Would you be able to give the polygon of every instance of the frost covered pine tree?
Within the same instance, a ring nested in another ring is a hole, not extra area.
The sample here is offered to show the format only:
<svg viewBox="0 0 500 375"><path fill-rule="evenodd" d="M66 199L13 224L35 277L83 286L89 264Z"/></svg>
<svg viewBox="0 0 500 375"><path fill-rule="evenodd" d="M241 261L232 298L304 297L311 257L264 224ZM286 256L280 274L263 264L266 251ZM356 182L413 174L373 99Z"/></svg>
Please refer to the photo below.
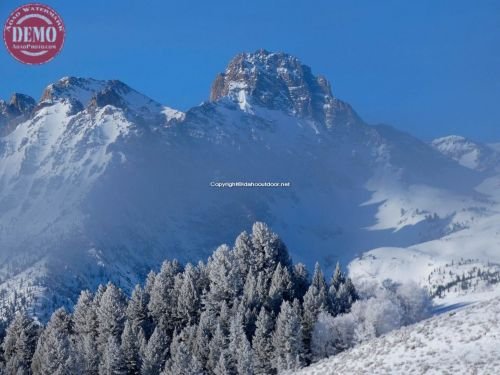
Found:
<svg viewBox="0 0 500 375"><path fill-rule="evenodd" d="M106 348L108 345L110 335L119 340L122 334L126 317L126 309L127 305L125 296L121 289L110 283L109 283L99 302L97 309L98 332L97 343L98 347L102 354Z"/></svg>
<svg viewBox="0 0 500 375"><path fill-rule="evenodd" d="M252 234L251 238L254 251L252 256L255 260L255 272L262 271L265 273L266 279L270 281L278 263L280 263L284 266L288 267L291 266L291 261L286 247L277 234L273 233L267 225L261 222L256 222L252 228Z"/></svg>
<svg viewBox="0 0 500 375"><path fill-rule="evenodd" d="M272 363L273 355L273 350L272 335L274 327L274 322L270 315L263 306L261 309L257 319L255 333L253 337L252 343L254 355L254 372L258 375L266 375L275 373Z"/></svg>
<svg viewBox="0 0 500 375"><path fill-rule="evenodd" d="M215 309L224 302L230 304L234 301L237 296L241 295L243 288L244 282L235 253L226 245L220 245L215 251L209 259L208 264L208 275L210 283L208 295L206 295L205 304L213 304Z"/></svg>
<svg viewBox="0 0 500 375"><path fill-rule="evenodd" d="M309 356L309 352L312 332L319 313L323 310L326 310L327 302L327 298L326 283L321 269L318 263L316 263L314 272L311 283L303 299L303 325L304 343L307 350L307 357Z"/></svg>
<svg viewBox="0 0 500 375"><path fill-rule="evenodd" d="M219 322L216 327L215 331L209 345L209 353L207 363L207 369L215 373L217 366L218 368L221 355L227 351L228 347L228 340L227 335L225 331ZM224 361L224 367L226 367L226 363Z"/></svg>
<svg viewBox="0 0 500 375"><path fill-rule="evenodd" d="M258 268L255 266L254 257L254 251L251 238L245 230L237 237L235 242L234 249L235 255L239 265L241 274L245 279L249 272L254 271Z"/></svg>
<svg viewBox="0 0 500 375"><path fill-rule="evenodd" d="M96 350L98 331L98 327L96 305L92 293L88 291L82 291L76 304L72 315L73 323L73 329L75 333L76 346L83 372L87 374L96 374L98 371L98 367L100 359L100 352Z"/></svg>
<svg viewBox="0 0 500 375"><path fill-rule="evenodd" d="M248 273L244 284L243 292L242 301L247 309L255 309L259 310L262 305L266 302L266 298L268 293L267 286L267 282L263 271L257 273L251 272Z"/></svg>
<svg viewBox="0 0 500 375"><path fill-rule="evenodd" d="M170 348L170 357L166 363L165 368L161 375L203 375L203 368L198 358L193 353L191 345L189 343L191 336L195 335L195 326L185 328L180 334L174 335Z"/></svg>
<svg viewBox="0 0 500 375"><path fill-rule="evenodd" d="M241 312L237 312L231 320L228 350L229 371L236 374L253 374L253 355L252 350L244 329L243 316Z"/></svg>
<svg viewBox="0 0 500 375"><path fill-rule="evenodd" d="M35 352L33 356L32 369L34 375L59 374L73 374L78 372L81 367L80 358L76 353L72 332L72 325L71 316L62 308L55 311L52 316L45 329L39 338Z"/></svg>
<svg viewBox="0 0 500 375"><path fill-rule="evenodd" d="M181 322L181 326L195 324L199 318L199 312L201 304L201 291L196 285L198 280L197 269L190 264L187 264L180 280L177 302L177 307L176 311L177 315L177 320Z"/></svg>
<svg viewBox="0 0 500 375"><path fill-rule="evenodd" d="M144 334L149 336L152 332L152 328L153 324L148 313L148 305L150 298L149 294L146 290L146 288L142 288L140 285L136 285L133 291L130 299L127 306L126 311L126 319L131 325L134 330L140 327L144 333Z"/></svg>
<svg viewBox="0 0 500 375"><path fill-rule="evenodd" d="M148 304L148 308L156 326L161 325L164 332L172 334L174 329L173 322L167 319L167 317L171 317L175 313L175 309L177 305L174 286L176 274L177 275L182 272L182 268L180 264L177 260L165 261L162 265L160 272L155 276L153 285L151 286L150 299Z"/></svg>
<svg viewBox="0 0 500 375"><path fill-rule="evenodd" d="M143 360L141 368L141 375L156 375L160 373L163 368L168 355L169 343L169 337L158 325L153 332L143 351Z"/></svg>
<svg viewBox="0 0 500 375"><path fill-rule="evenodd" d="M140 374L140 371L142 363L142 355L141 350L146 344L146 340L141 325L135 325L127 319L121 339L121 349L125 364L126 372L131 375Z"/></svg>
<svg viewBox="0 0 500 375"><path fill-rule="evenodd" d="M276 328L273 335L272 341L274 350L273 353L273 364L278 373L289 370L295 370L301 368L304 364L304 351L302 329L300 315L301 317L300 305L298 300L294 300L293 304L285 300L281 305L281 309L276 321Z"/></svg>
<svg viewBox="0 0 500 375"><path fill-rule="evenodd" d="M210 351L209 345L214 331L217 320L214 311L209 309L205 309L200 316L199 322L196 327L196 338L194 341L194 345L193 349L194 355L196 355L203 367L206 369Z"/></svg>
<svg viewBox="0 0 500 375"><path fill-rule="evenodd" d="M328 289L328 310L333 316L349 312L351 306L358 298L355 288L350 278L347 278L342 271L339 263L337 263Z"/></svg>
<svg viewBox="0 0 500 375"><path fill-rule="evenodd" d="M88 335L97 336L98 327L96 310L94 302L94 298L91 292L87 290L81 292L77 302L74 308L72 316L74 326L73 328L76 334L83 335Z"/></svg>
<svg viewBox="0 0 500 375"><path fill-rule="evenodd" d="M341 284L339 289L336 295L336 302L337 310L336 310L338 314L342 314L346 313L350 311L352 305L358 298L355 287L350 278L347 278L345 282Z"/></svg>
<svg viewBox="0 0 500 375"><path fill-rule="evenodd" d="M35 350L40 329L33 319L24 312L19 312L7 329L3 343L3 347L5 364L5 374L30 374L32 359Z"/></svg>
<svg viewBox="0 0 500 375"><path fill-rule="evenodd" d="M330 286L329 288L330 294L336 294L338 291L340 287L345 281L345 277L341 269L339 262L337 262L336 265L335 269L332 275L332 277L330 281Z"/></svg>
<svg viewBox="0 0 500 375"><path fill-rule="evenodd" d="M294 286L295 295L294 297L302 301L305 294L309 286L309 275L306 267L303 263L299 263L294 265L292 274Z"/></svg>
<svg viewBox="0 0 500 375"><path fill-rule="evenodd" d="M101 362L99 366L99 375L127 375L127 369L124 355L119 344L118 340L114 335L109 335L107 343L104 350Z"/></svg>
<svg viewBox="0 0 500 375"><path fill-rule="evenodd" d="M268 299L269 309L277 314L279 312L280 306L283 300L291 300L293 297L293 286L291 277L290 273L287 268L282 266L279 262L273 274L269 290Z"/></svg>

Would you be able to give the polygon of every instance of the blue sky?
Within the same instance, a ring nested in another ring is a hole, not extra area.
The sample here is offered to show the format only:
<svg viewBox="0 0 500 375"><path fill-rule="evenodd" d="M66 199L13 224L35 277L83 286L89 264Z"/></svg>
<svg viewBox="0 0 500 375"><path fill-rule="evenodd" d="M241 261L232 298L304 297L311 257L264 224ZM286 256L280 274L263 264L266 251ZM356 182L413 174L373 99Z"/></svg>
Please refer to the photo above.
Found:
<svg viewBox="0 0 500 375"><path fill-rule="evenodd" d="M461 134L483 141L500 141L500 2L483 0L359 1L238 0L204 1L126 0L88 1L48 0L43 2L55 8L65 20L67 37L62 53L51 62L42 66L29 66L19 63L10 57L2 45L0 49L0 98L8 98L14 90L38 97L47 84L67 75L121 80L164 104L184 110L207 99L212 80L236 53L264 48L273 51L283 51L296 55L316 73L324 74L331 82L336 96L349 102L365 120L371 123L388 123L425 139L448 134ZM0 1L0 17L2 24L13 8L29 1Z"/></svg>

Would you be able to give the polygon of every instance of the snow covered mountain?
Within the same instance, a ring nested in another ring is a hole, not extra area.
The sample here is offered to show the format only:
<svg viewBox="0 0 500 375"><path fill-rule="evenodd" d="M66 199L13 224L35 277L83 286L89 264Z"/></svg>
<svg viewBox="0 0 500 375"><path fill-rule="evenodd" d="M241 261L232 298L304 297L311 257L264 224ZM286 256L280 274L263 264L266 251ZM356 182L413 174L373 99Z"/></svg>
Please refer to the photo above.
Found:
<svg viewBox="0 0 500 375"><path fill-rule="evenodd" d="M500 298L494 299L473 305L460 310L442 314L411 326L405 327L359 345L351 349L297 372L296 375L363 374L393 374L397 373L414 374L426 373L433 374L455 373L460 374L496 374L500 365L500 350L497 344L500 333Z"/></svg>
<svg viewBox="0 0 500 375"><path fill-rule="evenodd" d="M500 167L500 152L495 144L483 144L476 142L474 142L464 137L458 136L448 136L433 140L431 144L435 149L466 167L472 169L483 171L494 171L498 172Z"/></svg>
<svg viewBox="0 0 500 375"><path fill-rule="evenodd" d="M55 306L71 305L81 288L91 288L110 279L127 290L167 257L195 261L208 256L221 241L228 241L256 220L268 222L283 237L295 259L311 264L317 260L329 267L339 260L345 263L368 250L385 245L403 248L473 231L479 221L490 235L498 219L498 178L480 168L464 167L440 147L428 144L388 126L370 126L347 104L333 96L330 83L291 55L261 51L237 55L214 81L208 101L183 113L160 104L120 82L68 77L49 85L38 102L17 93L9 103L0 102L0 285L4 306L27 304L42 318ZM275 188L216 187L218 182L290 182L290 187ZM442 256L448 261L456 255L454 247ZM483 256L494 258L494 249Z"/></svg>

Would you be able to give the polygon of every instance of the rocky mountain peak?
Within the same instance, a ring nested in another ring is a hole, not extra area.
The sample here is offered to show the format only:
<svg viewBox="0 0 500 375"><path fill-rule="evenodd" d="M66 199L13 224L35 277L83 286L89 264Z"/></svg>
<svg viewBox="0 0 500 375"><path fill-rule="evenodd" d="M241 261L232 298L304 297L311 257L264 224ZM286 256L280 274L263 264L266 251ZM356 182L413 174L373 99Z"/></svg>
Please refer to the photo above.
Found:
<svg viewBox="0 0 500 375"><path fill-rule="evenodd" d="M331 85L325 77L314 75L310 67L301 63L299 59L283 52L275 53L261 49L253 53L243 53L238 55L231 60L225 71L217 76L212 86L210 97L210 101L216 101L222 98L229 98L239 104L242 109L248 109L248 105L256 105L275 110L281 110L301 118L310 119L330 127L341 124L346 125L362 122L349 105L335 98L332 93Z"/></svg>
<svg viewBox="0 0 500 375"><path fill-rule="evenodd" d="M8 106L7 106L12 113L17 115L21 115L30 113L33 109L35 107L36 103L35 99L28 95L23 94L19 93L14 93L11 97Z"/></svg>
<svg viewBox="0 0 500 375"><path fill-rule="evenodd" d="M35 100L31 97L27 95L18 93L14 93L8 102L0 100L0 135L4 135L10 132L20 122L29 117L33 110L36 104Z"/></svg>
<svg viewBox="0 0 500 375"><path fill-rule="evenodd" d="M71 103L76 112L87 108L92 109L101 108L109 105L123 110L128 114L134 117L161 122L170 120L171 117L178 118L183 114L160 104L146 96L138 92L119 80L98 80L89 78L65 77L54 83L49 85L45 90L40 101L41 105L49 104L61 100L66 100Z"/></svg>
<svg viewBox="0 0 500 375"><path fill-rule="evenodd" d="M56 101L62 99L69 99L78 100L82 105L86 107L96 101L97 96L101 97L107 93L112 92L116 96L126 95L133 90L119 80L98 80L90 78L68 77L63 77L62 79L48 86L43 93L41 99L40 103ZM105 105L110 103L104 104L101 99L99 102Z"/></svg>

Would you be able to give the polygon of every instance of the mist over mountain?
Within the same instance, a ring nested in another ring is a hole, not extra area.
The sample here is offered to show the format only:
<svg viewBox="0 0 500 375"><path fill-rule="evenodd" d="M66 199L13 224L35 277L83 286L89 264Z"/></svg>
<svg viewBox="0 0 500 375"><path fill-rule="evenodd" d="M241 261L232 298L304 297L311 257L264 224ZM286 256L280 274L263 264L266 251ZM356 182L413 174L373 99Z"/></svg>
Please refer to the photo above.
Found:
<svg viewBox="0 0 500 375"><path fill-rule="evenodd" d="M499 234L492 231L498 219L498 150L463 143L459 138L440 139L428 144L388 125L367 125L350 105L335 97L330 82L293 56L263 50L237 55L215 79L210 92L210 100L183 113L158 103L117 80L103 81L87 78L66 77L47 86L39 101L18 93L8 102L0 101L0 288L5 307L25 305L44 320L54 307L73 304L80 291L110 280L128 291L166 258L193 262L208 257L221 242L230 241L256 221L265 221L282 236L295 260L311 265L317 260L330 269L339 260L346 263L358 257L351 266L362 276L386 277L377 264L387 258L362 258L362 254L376 248L399 248L402 254L417 254L415 249L405 253L406 248L463 235L473 238L479 231L489 239L455 254L452 250L425 254L432 266L472 252L485 261L498 259ZM216 188L211 182L290 182L289 188Z"/></svg>

